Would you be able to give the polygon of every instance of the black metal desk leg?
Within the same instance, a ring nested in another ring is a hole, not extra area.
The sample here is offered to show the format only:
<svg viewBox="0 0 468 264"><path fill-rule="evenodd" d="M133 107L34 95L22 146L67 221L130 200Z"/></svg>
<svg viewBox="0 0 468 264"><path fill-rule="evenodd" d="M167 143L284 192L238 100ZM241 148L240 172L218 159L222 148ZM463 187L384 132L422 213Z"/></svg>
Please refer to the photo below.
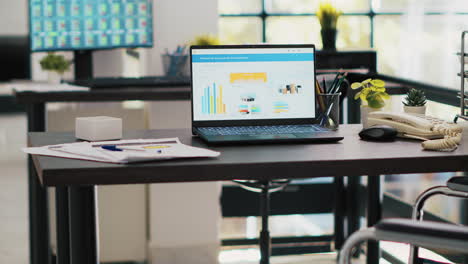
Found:
<svg viewBox="0 0 468 264"><path fill-rule="evenodd" d="M361 206L360 208L361 201L360 196L361 184L360 186L361 180L361 176L353 176L348 178L348 183L346 195L346 200L347 204L346 207L348 208L347 213L347 238L353 233L360 229L360 218Z"/></svg>
<svg viewBox="0 0 468 264"><path fill-rule="evenodd" d="M69 194L68 187L55 187L56 201L56 225L57 247L57 264L70 264L70 247L69 224Z"/></svg>
<svg viewBox="0 0 468 264"><path fill-rule="evenodd" d="M375 225L381 219L382 205L381 184L381 175L368 175L368 179L367 202L368 200L367 209L367 226L369 227ZM379 242L368 242L367 251L367 264L372 264L379 263L380 255Z"/></svg>
<svg viewBox="0 0 468 264"><path fill-rule="evenodd" d="M268 218L270 211L270 195L269 188L270 186L268 181L262 187L262 191L260 199L260 207L262 219L262 229L260 235L260 249L261 257L260 264L270 264L271 246L271 240L269 232L268 223Z"/></svg>
<svg viewBox="0 0 468 264"><path fill-rule="evenodd" d="M70 227L70 240L71 264L99 264L98 236L97 207L97 199L96 194L97 190L97 186L85 186L81 187L69 187L69 205Z"/></svg>
<svg viewBox="0 0 468 264"><path fill-rule="evenodd" d="M361 210L360 203L361 199L360 194L361 186L360 184L361 180L361 176L352 176L347 178L346 198L347 218L347 230L346 237L347 239L350 235L359 230L360 226L360 208ZM356 250L352 257L356 257L356 258L360 256L360 250Z"/></svg>
<svg viewBox="0 0 468 264"><path fill-rule="evenodd" d="M30 264L38 264L51 263L50 233L49 232L48 201L47 189L41 186L31 156L28 156L28 183L29 205L29 218ZM40 132L45 131L45 127L46 123L45 118L45 106L42 102L37 104L27 105L27 112L28 132Z"/></svg>
<svg viewBox="0 0 468 264"><path fill-rule="evenodd" d="M345 194L344 181L344 177L340 176L336 176L338 177L334 177L335 200L334 213L334 234L335 250L340 250L344 242L345 236L345 228L344 230L346 208L345 207Z"/></svg>

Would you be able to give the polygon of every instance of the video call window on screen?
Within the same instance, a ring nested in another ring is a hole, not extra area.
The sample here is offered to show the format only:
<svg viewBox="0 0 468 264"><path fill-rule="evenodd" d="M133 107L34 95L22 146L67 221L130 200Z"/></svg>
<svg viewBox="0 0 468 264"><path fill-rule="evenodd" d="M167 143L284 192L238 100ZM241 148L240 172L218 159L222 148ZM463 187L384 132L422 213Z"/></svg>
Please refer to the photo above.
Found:
<svg viewBox="0 0 468 264"><path fill-rule="evenodd" d="M152 11L152 0L30 0L30 23L31 45L33 51L75 50L88 49L102 49L122 47L149 47L153 46Z"/></svg>

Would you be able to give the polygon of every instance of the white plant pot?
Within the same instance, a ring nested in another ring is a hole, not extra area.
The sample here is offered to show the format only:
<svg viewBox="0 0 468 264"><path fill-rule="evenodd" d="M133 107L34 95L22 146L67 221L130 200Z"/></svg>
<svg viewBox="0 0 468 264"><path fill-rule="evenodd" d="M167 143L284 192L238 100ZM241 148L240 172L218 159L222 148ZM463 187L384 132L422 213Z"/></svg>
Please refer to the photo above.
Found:
<svg viewBox="0 0 468 264"><path fill-rule="evenodd" d="M368 128L368 113L379 111L383 110L381 109L383 108L373 108L369 107L366 105L362 105L360 106L361 118L361 122L363 126L363 128Z"/></svg>
<svg viewBox="0 0 468 264"><path fill-rule="evenodd" d="M59 84L61 83L62 75L57 72L53 71L49 71L47 72L48 82L50 84Z"/></svg>
<svg viewBox="0 0 468 264"><path fill-rule="evenodd" d="M404 105L404 112L406 113L421 114L425 115L426 109L426 105L422 106L408 106Z"/></svg>

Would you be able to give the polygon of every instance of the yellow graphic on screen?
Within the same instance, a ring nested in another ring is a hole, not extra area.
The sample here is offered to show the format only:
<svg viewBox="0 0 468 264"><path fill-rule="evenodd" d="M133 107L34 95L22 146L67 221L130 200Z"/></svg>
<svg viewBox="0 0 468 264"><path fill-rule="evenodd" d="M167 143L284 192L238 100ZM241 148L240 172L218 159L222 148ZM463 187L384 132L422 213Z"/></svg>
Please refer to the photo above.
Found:
<svg viewBox="0 0 468 264"><path fill-rule="evenodd" d="M205 114L225 114L226 112L226 106L223 101L223 86L219 85L218 87L215 82L212 86L205 87L204 94L201 98L202 104L202 113Z"/></svg>
<svg viewBox="0 0 468 264"><path fill-rule="evenodd" d="M281 101L276 101L278 102L274 102L273 109L273 113L278 114L282 113L286 113L289 112L289 104L287 102Z"/></svg>
<svg viewBox="0 0 468 264"><path fill-rule="evenodd" d="M230 83L242 82L249 81L253 81L267 82L267 74L264 72L261 72L257 73L231 73L230 76Z"/></svg>

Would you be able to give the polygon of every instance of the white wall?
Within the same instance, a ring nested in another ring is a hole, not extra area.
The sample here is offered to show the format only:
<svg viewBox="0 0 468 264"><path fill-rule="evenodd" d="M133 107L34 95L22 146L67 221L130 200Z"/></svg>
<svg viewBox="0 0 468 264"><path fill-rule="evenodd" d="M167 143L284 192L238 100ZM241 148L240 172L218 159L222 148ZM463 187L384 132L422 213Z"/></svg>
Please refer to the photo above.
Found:
<svg viewBox="0 0 468 264"><path fill-rule="evenodd" d="M212 264L217 263L219 246L219 225L221 220L220 205L219 199L221 187L220 183L214 182L207 183L165 184L159 184L151 185L150 193L150 216L151 241L150 248L151 260L153 264L167 263L178 264L190 263L195 264ZM165 49L174 50L176 46L185 44L192 40L196 35L211 33L216 35L218 17L217 0L205 0L201 1L185 0L154 0L154 48L146 51L147 55L146 74L151 75L163 75L161 56ZM176 102L156 102L148 104L149 114L149 128L190 128L190 104L187 100Z"/></svg>
<svg viewBox="0 0 468 264"><path fill-rule="evenodd" d="M218 31L218 0L205 0L201 1L185 0L154 0L153 10L154 20L154 48L143 51L146 62L146 68L141 71L147 75L163 75L163 69L161 55L167 49L172 52L178 45L183 45L188 43L193 40L195 36L202 34L212 34L216 35ZM176 102L160 102L149 104L149 124L150 128L189 128L191 120L190 105L188 101L178 101Z"/></svg>
<svg viewBox="0 0 468 264"><path fill-rule="evenodd" d="M217 34L218 9L217 0L204 0L200 1L188 0L154 0L154 38L155 46L149 51L148 70L148 75L162 75L163 71L160 56L167 47L170 51L174 50L177 45L182 45L191 41L197 35L210 33Z"/></svg>
<svg viewBox="0 0 468 264"><path fill-rule="evenodd" d="M0 35L28 35L28 0L0 0Z"/></svg>

